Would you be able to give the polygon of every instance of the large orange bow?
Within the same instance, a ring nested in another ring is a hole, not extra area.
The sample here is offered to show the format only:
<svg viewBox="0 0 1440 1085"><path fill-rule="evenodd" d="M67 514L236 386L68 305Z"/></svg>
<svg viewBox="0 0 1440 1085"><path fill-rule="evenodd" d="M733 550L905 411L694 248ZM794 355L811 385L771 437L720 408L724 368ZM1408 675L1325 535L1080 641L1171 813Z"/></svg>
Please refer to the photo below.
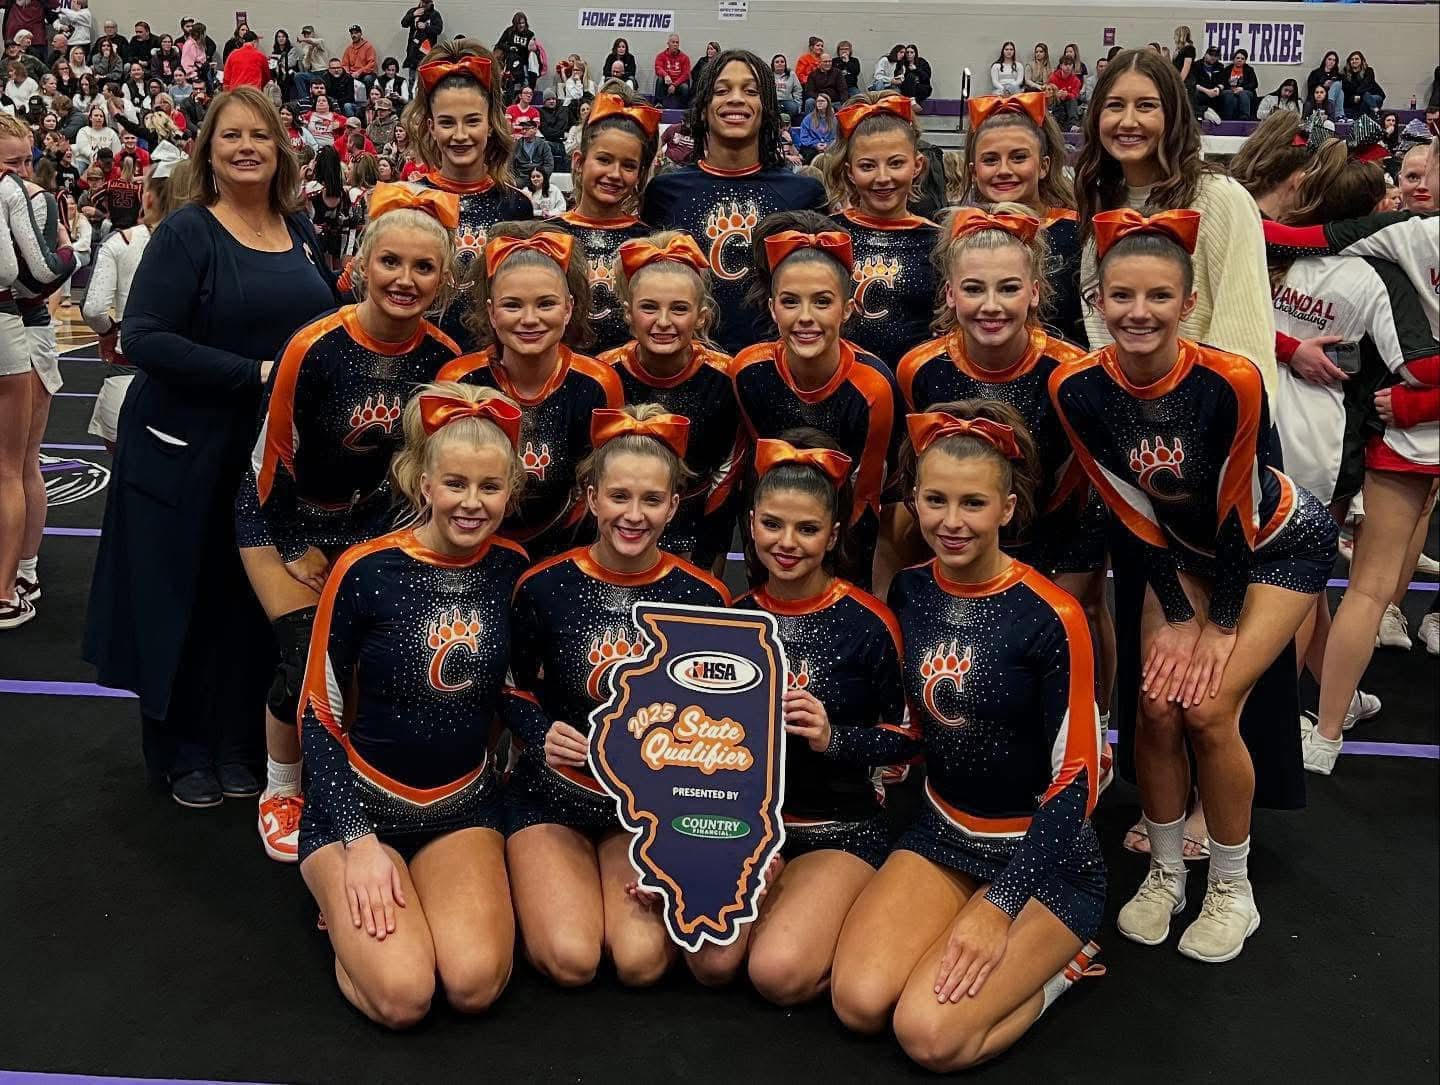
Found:
<svg viewBox="0 0 1440 1085"><path fill-rule="evenodd" d="M965 435L979 439L995 448L1010 461L1023 459L1012 427L986 418L964 419L940 411L907 415L906 423L910 439L917 456L923 453L938 440L948 437Z"/></svg>
<svg viewBox="0 0 1440 1085"><path fill-rule="evenodd" d="M500 428L513 447L517 447L520 438L522 414L517 406L504 399L493 397L477 402L451 396L428 394L419 396L420 420L425 433L431 435L446 425L463 418L478 418L490 421Z"/></svg>
<svg viewBox="0 0 1440 1085"><path fill-rule="evenodd" d="M948 224L949 237L954 240L987 230L997 230L1011 234L1027 245L1033 241L1042 225L1038 219L1031 216L1004 212L993 214L975 207L961 207L953 213Z"/></svg>
<svg viewBox="0 0 1440 1085"><path fill-rule="evenodd" d="M619 256L622 268L627 279L632 278L639 270L654 263L667 262L681 263L701 272L708 268L708 261L694 240L686 234L674 237L663 247L657 246L644 239L629 240L619 247Z"/></svg>
<svg viewBox="0 0 1440 1085"><path fill-rule="evenodd" d="M573 249L573 239L571 235L554 230L543 230L527 238L509 237L495 237L486 244L484 252L487 277L493 277L501 263L516 251L535 250L557 263L564 272L568 269Z"/></svg>
<svg viewBox="0 0 1440 1085"><path fill-rule="evenodd" d="M492 60L487 56L467 55L453 61L441 59L428 60L422 63L418 70L418 78L428 94L441 81L450 75L466 75L475 79L488 91L492 90Z"/></svg>
<svg viewBox="0 0 1440 1085"><path fill-rule="evenodd" d="M800 449L783 440L775 439L759 439L755 447L755 465L757 477L763 476L772 469L784 464L795 463L815 468L837 488L843 485L849 476L852 463L851 457L838 451L823 448Z"/></svg>
<svg viewBox="0 0 1440 1085"><path fill-rule="evenodd" d="M636 419L623 410L609 409L594 409L592 413L590 430L592 446L597 449L614 438L630 435L646 436L658 440L683 460L688 444L690 421L686 416L675 414L661 414L642 421Z"/></svg>
<svg viewBox="0 0 1440 1085"><path fill-rule="evenodd" d="M653 139L657 136L662 114L660 109L645 104L629 105L620 95L612 93L601 93L595 98L586 123L587 127L607 117L624 116L638 124L648 139Z"/></svg>
<svg viewBox="0 0 1440 1085"><path fill-rule="evenodd" d="M460 208L458 195L433 189L421 189L398 183L383 183L375 186L369 198L368 218L371 222L390 211L405 209L417 210L434 218L449 230L456 230L459 225Z"/></svg>
<svg viewBox="0 0 1440 1085"><path fill-rule="evenodd" d="M795 230L784 230L765 238L765 249L771 272L791 254L802 249L813 248L831 254L841 261L847 269L853 267L853 250L850 235L842 231L826 231L816 234L807 233Z"/></svg>
<svg viewBox="0 0 1440 1085"><path fill-rule="evenodd" d="M901 95L890 95L874 103L862 102L844 107L836 113L837 126L842 137L848 139L856 127L867 118L879 114L891 114L913 124L914 116L913 103L909 98Z"/></svg>
<svg viewBox="0 0 1440 1085"><path fill-rule="evenodd" d="M1007 96L983 96L970 99L968 103L968 116L971 134L977 131L982 124L991 117L1003 113L1020 113L1028 116L1038 128L1045 126L1046 112L1045 93L1036 91Z"/></svg>
<svg viewBox="0 0 1440 1085"><path fill-rule="evenodd" d="M1097 260L1102 259L1115 243L1128 236L1139 233L1156 233L1169 237L1192 255L1195 250L1201 213L1190 209L1178 209L1162 211L1147 217L1129 207L1095 214L1092 220L1096 237Z"/></svg>

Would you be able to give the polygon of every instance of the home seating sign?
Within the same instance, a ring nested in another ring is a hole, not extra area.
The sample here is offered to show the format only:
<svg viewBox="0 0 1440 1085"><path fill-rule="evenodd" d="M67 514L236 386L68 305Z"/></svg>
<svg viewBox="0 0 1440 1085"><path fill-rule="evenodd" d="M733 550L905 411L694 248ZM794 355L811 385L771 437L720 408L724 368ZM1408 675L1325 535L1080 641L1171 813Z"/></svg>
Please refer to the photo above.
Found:
<svg viewBox="0 0 1440 1085"><path fill-rule="evenodd" d="M590 765L594 777L616 799L620 820L631 836L630 855L641 888L662 896L664 920L672 941L693 951L707 942L728 946L756 916L768 866L785 839L782 821L785 739L782 710L787 662L771 615L760 612L640 602L632 607L632 624L645 640L643 652L610 670L611 699L592 713Z"/></svg>

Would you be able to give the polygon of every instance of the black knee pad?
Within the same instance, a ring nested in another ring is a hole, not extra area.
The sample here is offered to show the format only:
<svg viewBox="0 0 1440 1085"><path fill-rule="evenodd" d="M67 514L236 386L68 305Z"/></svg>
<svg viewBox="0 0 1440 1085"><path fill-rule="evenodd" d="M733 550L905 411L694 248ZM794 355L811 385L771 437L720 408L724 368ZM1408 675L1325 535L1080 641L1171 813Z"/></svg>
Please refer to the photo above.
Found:
<svg viewBox="0 0 1440 1085"><path fill-rule="evenodd" d="M286 723L297 723L299 699L307 661L311 631L317 614L317 607L308 607L281 616L272 622L279 658L267 698L267 707L276 718Z"/></svg>

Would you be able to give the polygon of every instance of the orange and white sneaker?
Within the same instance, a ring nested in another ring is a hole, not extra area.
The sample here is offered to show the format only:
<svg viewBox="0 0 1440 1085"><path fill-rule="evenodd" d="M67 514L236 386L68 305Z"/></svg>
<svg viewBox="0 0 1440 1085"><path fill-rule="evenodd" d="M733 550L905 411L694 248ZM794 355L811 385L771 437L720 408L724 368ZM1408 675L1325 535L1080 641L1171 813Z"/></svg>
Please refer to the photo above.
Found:
<svg viewBox="0 0 1440 1085"><path fill-rule="evenodd" d="M274 794L262 794L259 804L258 827L264 848L268 856L277 861L291 863L298 862L298 835L304 803L303 795Z"/></svg>

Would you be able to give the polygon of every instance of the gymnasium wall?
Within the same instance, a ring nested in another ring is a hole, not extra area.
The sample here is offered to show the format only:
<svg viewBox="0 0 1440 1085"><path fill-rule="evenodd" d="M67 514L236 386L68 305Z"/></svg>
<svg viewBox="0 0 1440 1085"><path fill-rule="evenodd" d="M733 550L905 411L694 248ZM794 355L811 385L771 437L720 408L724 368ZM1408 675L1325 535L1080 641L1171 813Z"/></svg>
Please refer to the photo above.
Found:
<svg viewBox="0 0 1440 1085"><path fill-rule="evenodd" d="M1263 94L1291 75L1301 82L1326 49L1363 51L1375 69L1391 107L1406 107L1411 93L1425 101L1440 48L1440 7L1434 4L1168 3L1056 3L964 4L920 0L749 0L747 20L719 22L717 0L656 0L655 9L673 11L684 49L695 58L708 40L751 48L764 56L783 51L794 61L812 32L825 38L829 47L842 38L850 40L868 75L876 57L898 42L916 42L933 67L936 97L959 97L962 68L971 67L978 91L988 91L988 70L1003 40L1014 40L1025 59L1036 41L1046 41L1054 58L1066 42L1077 42L1088 64L1104 54L1103 28L1115 27L1119 44L1170 43L1175 24L1189 24L1202 48L1205 21L1292 21L1306 24L1304 65L1255 65ZM348 42L347 25L358 21L381 54L403 57L404 32L398 24L407 7L403 0L238 0L222 8L204 0L91 0L99 21L120 10L148 19L155 33L176 32L181 15L200 17L218 43L230 35L235 10L246 10L253 27L267 42L277 25L296 35L300 26L310 22L336 54ZM515 6L436 0L449 32L464 31L492 45L514 10L524 10L551 57L578 51L598 69L616 32L578 29L577 3L570 0L515 0ZM665 41L665 32L625 32L645 71ZM627 3L587 0L596 7L622 9ZM118 19L127 36L133 29L133 19Z"/></svg>

